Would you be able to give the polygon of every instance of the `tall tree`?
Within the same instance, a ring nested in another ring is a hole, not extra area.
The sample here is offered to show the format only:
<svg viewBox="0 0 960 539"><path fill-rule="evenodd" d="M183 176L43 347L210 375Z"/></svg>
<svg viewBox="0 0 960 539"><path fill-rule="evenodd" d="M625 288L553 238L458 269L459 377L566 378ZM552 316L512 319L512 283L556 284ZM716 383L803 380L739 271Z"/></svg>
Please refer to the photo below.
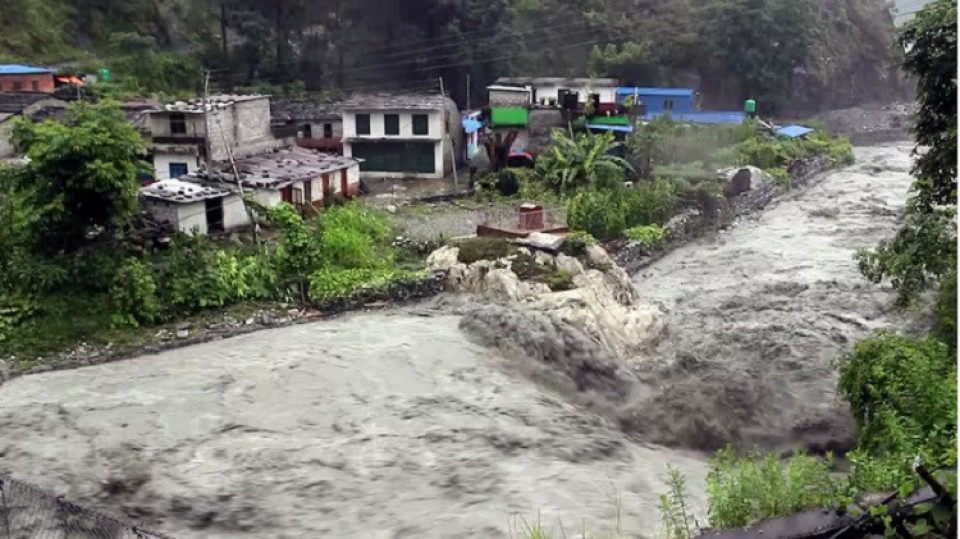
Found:
<svg viewBox="0 0 960 539"><path fill-rule="evenodd" d="M18 175L27 194L27 204L32 208L31 229L39 250L52 254L76 251L92 237L121 229L138 210L138 172L148 167L142 160L145 149L142 138L117 105L110 103L96 106L78 102L70 105L64 122L48 121L36 124L24 119L18 120L13 129L14 140L17 146L25 151L30 161Z"/></svg>

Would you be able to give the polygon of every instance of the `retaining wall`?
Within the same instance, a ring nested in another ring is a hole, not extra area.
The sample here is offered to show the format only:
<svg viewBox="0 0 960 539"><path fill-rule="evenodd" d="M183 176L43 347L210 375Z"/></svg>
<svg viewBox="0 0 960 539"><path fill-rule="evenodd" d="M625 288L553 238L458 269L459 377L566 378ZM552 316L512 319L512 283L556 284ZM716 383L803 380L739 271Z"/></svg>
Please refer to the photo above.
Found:
<svg viewBox="0 0 960 539"><path fill-rule="evenodd" d="M702 236L708 231L731 226L738 218L762 210L779 196L814 184L821 180L824 172L830 168L830 161L824 157L818 157L807 162L803 172L794 176L790 186L778 185L771 180L765 181L760 188L749 191L727 200L728 204L715 215L703 215L699 210L688 210L672 218L664 227L667 234L667 240L660 248L652 249L643 243L635 242L612 242L606 246L616 263L632 274L648 266L674 250Z"/></svg>

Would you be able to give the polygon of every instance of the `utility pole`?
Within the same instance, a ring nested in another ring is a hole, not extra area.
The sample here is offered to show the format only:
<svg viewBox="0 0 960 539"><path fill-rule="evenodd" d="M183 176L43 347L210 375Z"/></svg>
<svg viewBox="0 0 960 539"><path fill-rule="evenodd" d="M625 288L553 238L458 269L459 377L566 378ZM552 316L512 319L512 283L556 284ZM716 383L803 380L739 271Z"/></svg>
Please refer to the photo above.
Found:
<svg viewBox="0 0 960 539"><path fill-rule="evenodd" d="M222 125L218 113L215 117L217 122L217 127L228 156L235 182L238 188L240 194L241 202L253 226L253 238L255 243L258 242L259 225L256 220L254 213L250 209L246 202L245 194L242 183L233 155L232 151L223 131ZM212 173L208 168L208 175ZM220 178L219 173L216 177Z"/></svg>
<svg viewBox="0 0 960 539"><path fill-rule="evenodd" d="M471 80L470 75L468 72L466 75L466 93L467 111L471 110Z"/></svg>
<svg viewBox="0 0 960 539"><path fill-rule="evenodd" d="M454 179L454 192L458 191L459 186L457 166L457 163L455 155L453 137L449 133L447 117L446 101L446 97L444 89L443 77L439 77L440 89L443 100L443 112L444 130L450 139L450 150Z"/></svg>
<svg viewBox="0 0 960 539"><path fill-rule="evenodd" d="M203 147L205 167L209 175L212 172L210 154L210 146L208 121L209 77L209 71L202 67L200 69L202 89L203 89L202 98L204 147Z"/></svg>

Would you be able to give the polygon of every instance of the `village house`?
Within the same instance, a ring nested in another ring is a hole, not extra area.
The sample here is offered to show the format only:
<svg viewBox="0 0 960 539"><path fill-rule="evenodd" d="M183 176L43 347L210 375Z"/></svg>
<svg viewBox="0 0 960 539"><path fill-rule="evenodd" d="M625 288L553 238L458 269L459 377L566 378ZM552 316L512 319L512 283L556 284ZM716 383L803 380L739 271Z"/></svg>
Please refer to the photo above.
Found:
<svg viewBox="0 0 960 539"><path fill-rule="evenodd" d="M619 84L616 79L606 78L594 78L532 77L501 77L495 81L494 87L500 87L495 90L491 102L491 107L494 100L506 98L507 91L503 90L504 87L522 87L529 88L530 94L530 103L537 105L556 106L562 106L564 94L577 94L577 103L586 103L590 96L594 94L599 96L599 103L615 103Z"/></svg>
<svg viewBox="0 0 960 539"><path fill-rule="evenodd" d="M463 160L465 143L459 110L453 101L438 94L369 94L354 96L342 103L343 117L343 152L345 156L362 159L360 173L362 178L444 178Z"/></svg>
<svg viewBox="0 0 960 539"><path fill-rule="evenodd" d="M358 160L333 154L328 154L298 147L293 147L236 160L236 166L242 188L262 205L269 207L285 202L302 207L310 206L321 207L335 194L348 198L359 194L360 173ZM240 191L230 165L215 169L211 175L204 169L185 175L181 179L210 186L226 186L232 190Z"/></svg>
<svg viewBox="0 0 960 539"><path fill-rule="evenodd" d="M237 193L229 189L173 179L165 179L142 188L141 197L143 208L158 222L169 222L175 229L190 235L202 235L229 230L249 224L249 220L241 198Z"/></svg>
<svg viewBox="0 0 960 539"><path fill-rule="evenodd" d="M343 132L343 125L342 112L338 103L328 103L306 100L271 99L270 107L272 119L275 124L294 127L296 131L296 144L301 147L315 149L328 152L341 153L342 149L341 140Z"/></svg>
<svg viewBox="0 0 960 539"><path fill-rule="evenodd" d="M271 127L269 98L265 96L218 95L207 98L206 108L200 99L170 104L149 112L147 126L150 133L150 147L157 179L177 178L198 169L208 150L210 160L216 162L262 153L287 145L287 141L277 137Z"/></svg>
<svg viewBox="0 0 960 539"><path fill-rule="evenodd" d="M0 91L11 92L24 92L51 93L55 90L54 73L50 68L16 64L0 64Z"/></svg>

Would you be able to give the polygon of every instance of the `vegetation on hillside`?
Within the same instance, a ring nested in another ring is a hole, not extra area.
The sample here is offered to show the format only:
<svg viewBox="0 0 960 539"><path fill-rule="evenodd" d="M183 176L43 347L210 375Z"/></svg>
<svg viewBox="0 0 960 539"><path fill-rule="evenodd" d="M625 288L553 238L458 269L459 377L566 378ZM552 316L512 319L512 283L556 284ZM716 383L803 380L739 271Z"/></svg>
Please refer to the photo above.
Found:
<svg viewBox="0 0 960 539"><path fill-rule="evenodd" d="M492 79L506 75L578 76L615 76L631 84L686 84L698 79L710 106L738 107L746 96L757 98L765 115L793 102L798 91L807 109L849 105L863 97L901 96L898 77L891 76L898 62L897 53L888 46L893 26L890 11L883 0L643 0L624 10L624 3L612 0L522 0L518 1L372 0L169 0L11 0L0 20L0 59L43 63L74 62L86 68L109 66L126 90L174 92L199 89L198 64L214 68L214 86L294 93L380 88L436 86L437 77L443 76L448 91L465 106L468 80L475 105Z"/></svg>
<svg viewBox="0 0 960 539"><path fill-rule="evenodd" d="M78 103L71 105L65 122L18 123L14 130L15 141L31 159L25 167L0 167L0 218L5 223L0 240L0 354L28 358L83 341L90 343L116 336L116 330L168 322L209 310L252 301L281 301L312 305L352 295L359 287L380 285L413 275L397 266L389 240L389 224L381 214L357 202L329 209L307 221L289 204L259 209L279 238L275 243L258 245L222 244L206 237L177 235L169 248L144 247L131 233L131 219L139 215L137 171L142 167L143 142L115 104L93 105Z"/></svg>

